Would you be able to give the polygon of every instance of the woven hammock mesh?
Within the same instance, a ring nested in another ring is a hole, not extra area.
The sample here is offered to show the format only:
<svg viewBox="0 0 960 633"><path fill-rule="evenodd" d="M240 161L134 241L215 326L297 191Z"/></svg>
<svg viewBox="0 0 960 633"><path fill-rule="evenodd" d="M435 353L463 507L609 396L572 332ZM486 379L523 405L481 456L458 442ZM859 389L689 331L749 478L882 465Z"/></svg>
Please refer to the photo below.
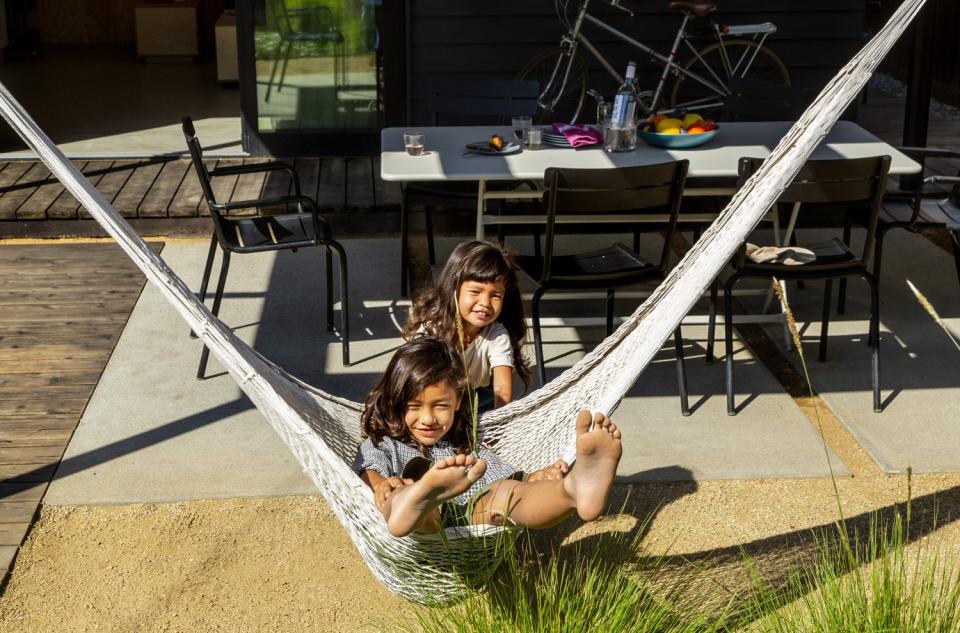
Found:
<svg viewBox="0 0 960 633"><path fill-rule="evenodd" d="M509 530L489 526L449 529L432 536L391 537L369 489L349 468L360 441L359 419L362 405L332 395L296 379L249 347L209 311L55 146L4 86L0 86L0 108L4 117L64 185L119 244L211 350L290 448L346 529L369 568L388 589L417 603L444 603L482 585L499 563L497 552ZM830 82L783 139L759 171L741 189L717 219L653 293L610 337L548 385L480 419L486 436L496 442L497 452L517 467L528 471L546 466L559 457L574 458L574 413L583 408L611 413L698 298L790 182L922 6L923 0L906 0L879 33Z"/></svg>

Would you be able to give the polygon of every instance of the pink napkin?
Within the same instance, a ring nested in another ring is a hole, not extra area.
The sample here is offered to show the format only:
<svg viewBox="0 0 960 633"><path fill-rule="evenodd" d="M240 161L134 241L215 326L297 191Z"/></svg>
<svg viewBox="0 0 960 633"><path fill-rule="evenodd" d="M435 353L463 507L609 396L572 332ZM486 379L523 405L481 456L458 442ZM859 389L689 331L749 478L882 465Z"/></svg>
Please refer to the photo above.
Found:
<svg viewBox="0 0 960 633"><path fill-rule="evenodd" d="M603 138L600 132L591 127L584 125L558 123L554 123L552 127L558 133L563 134L574 148L597 144L602 144Z"/></svg>

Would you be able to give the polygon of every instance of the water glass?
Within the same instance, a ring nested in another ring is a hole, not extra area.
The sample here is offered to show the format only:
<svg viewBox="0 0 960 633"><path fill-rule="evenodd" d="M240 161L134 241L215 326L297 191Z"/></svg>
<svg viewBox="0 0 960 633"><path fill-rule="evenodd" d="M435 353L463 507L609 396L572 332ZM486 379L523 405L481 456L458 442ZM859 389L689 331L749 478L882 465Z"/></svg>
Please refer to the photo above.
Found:
<svg viewBox="0 0 960 633"><path fill-rule="evenodd" d="M408 155L413 156L421 156L424 152L425 133L404 132L403 135L404 146Z"/></svg>
<svg viewBox="0 0 960 633"><path fill-rule="evenodd" d="M601 126L604 122L612 117L612 104L607 102L597 103L597 114L596 123Z"/></svg>
<svg viewBox="0 0 960 633"><path fill-rule="evenodd" d="M530 127L525 129L523 132L523 143L526 148L532 150L539 150L542 146L542 129Z"/></svg>
<svg viewBox="0 0 960 633"><path fill-rule="evenodd" d="M533 124L532 117L528 116L515 116L511 118L511 123L515 137L518 139L524 139L525 131L531 128Z"/></svg>
<svg viewBox="0 0 960 633"><path fill-rule="evenodd" d="M632 151L635 149L637 141L637 129L636 124L632 122L621 125L616 123L609 119L605 119L602 125L602 129L604 142L604 149L608 152L621 152Z"/></svg>

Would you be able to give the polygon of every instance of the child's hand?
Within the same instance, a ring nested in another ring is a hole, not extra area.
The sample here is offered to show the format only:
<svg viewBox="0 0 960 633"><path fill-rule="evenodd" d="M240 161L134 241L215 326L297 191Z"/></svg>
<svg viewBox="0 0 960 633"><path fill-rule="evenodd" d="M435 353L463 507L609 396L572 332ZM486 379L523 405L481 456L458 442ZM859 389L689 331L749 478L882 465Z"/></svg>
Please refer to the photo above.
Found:
<svg viewBox="0 0 960 633"><path fill-rule="evenodd" d="M396 476L392 476L382 481L374 487L374 492L375 502L378 508L382 511L388 497L397 489L413 483L413 479L402 479Z"/></svg>
<svg viewBox="0 0 960 633"><path fill-rule="evenodd" d="M569 466L564 460L560 459L549 467L533 472L528 475L526 481L530 482L562 479L569 471Z"/></svg>

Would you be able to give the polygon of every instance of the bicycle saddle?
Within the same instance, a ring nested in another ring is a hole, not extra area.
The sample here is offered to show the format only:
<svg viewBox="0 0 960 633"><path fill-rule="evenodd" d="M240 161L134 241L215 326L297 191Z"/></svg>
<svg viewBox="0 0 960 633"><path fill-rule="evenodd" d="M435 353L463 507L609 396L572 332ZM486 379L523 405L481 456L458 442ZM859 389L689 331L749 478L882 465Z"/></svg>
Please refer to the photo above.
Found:
<svg viewBox="0 0 960 633"><path fill-rule="evenodd" d="M670 10L693 14L699 17L703 17L715 12L717 8L716 4L708 2L690 2L677 1L669 3Z"/></svg>

